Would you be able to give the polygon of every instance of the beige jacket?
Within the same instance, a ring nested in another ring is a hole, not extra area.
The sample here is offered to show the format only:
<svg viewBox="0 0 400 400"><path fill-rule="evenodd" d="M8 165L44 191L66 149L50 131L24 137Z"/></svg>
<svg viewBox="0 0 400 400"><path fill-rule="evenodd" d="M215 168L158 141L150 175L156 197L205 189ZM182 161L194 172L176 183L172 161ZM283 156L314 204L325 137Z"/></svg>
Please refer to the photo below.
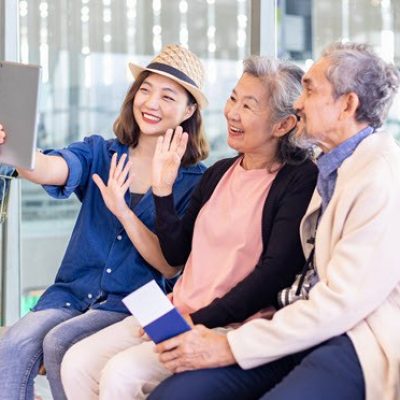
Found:
<svg viewBox="0 0 400 400"><path fill-rule="evenodd" d="M308 348L347 331L355 347L365 376L367 400L400 400L400 149L389 134L381 132L371 135L361 142L351 157L345 160L339 170L334 194L319 223L316 239L315 261L320 280L311 290L309 300L300 300L278 311L271 320L256 319L229 333L228 339L235 357L242 368L248 369ZM316 190L300 227L304 253L309 254L311 246L305 242L312 234L321 199Z"/></svg>

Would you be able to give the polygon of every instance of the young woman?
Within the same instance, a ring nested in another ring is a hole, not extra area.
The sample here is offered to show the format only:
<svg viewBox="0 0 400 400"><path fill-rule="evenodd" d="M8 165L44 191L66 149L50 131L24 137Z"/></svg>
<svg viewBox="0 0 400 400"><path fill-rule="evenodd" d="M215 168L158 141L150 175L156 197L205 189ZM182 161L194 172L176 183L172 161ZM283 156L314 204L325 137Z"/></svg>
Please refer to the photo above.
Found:
<svg viewBox="0 0 400 400"><path fill-rule="evenodd" d="M2 399L32 399L34 379L43 361L54 399L65 399L60 378L60 364L65 352L72 344L93 333L125 318L128 313L120 299L154 278L162 288L167 289L167 279L175 276L180 270L170 267L155 250L159 245L155 234L155 209L151 191L152 159L157 141L168 129L182 126L189 135L189 141L173 190L174 202L179 214L183 215L193 189L206 169L199 161L207 156L207 147L202 127L200 109L206 105L206 99L201 90L204 74L202 65L196 56L181 46L169 45L146 68L129 64L135 80L122 105L120 114L114 124L116 139L106 140L99 136L91 136L66 148L37 154L36 166L33 171L17 170L22 177L42 185L49 194L57 198L66 198L74 192L82 203L81 209L68 246L54 284L47 289L32 312L13 325L0 340L0 383ZM107 209L102 197L103 181L125 178L130 174L121 200L127 205L124 214L117 217ZM6 140L6 128L0 127L0 141Z"/></svg>
<svg viewBox="0 0 400 400"><path fill-rule="evenodd" d="M185 263L185 269L174 288L171 298L176 307L194 322L211 327L223 327L229 324L242 322L265 308L277 305L277 293L292 282L304 263L299 234L299 225L315 186L317 172L315 164L308 159L309 151L299 149L290 142L291 132L295 129L297 121L292 105L300 93L302 70L292 64L260 57L252 57L244 62L244 72L225 105L229 146L241 153L238 157L219 161L207 170L193 194L191 203L181 220L173 203L172 188L178 172L180 159L184 153L190 136L177 127L171 142L172 131L159 140L153 162L153 177L152 186L157 210L157 235L168 264L178 266ZM158 383L171 374L159 361L152 342L146 341L138 333L139 326L132 316L74 345L65 355L61 369L64 388L70 400L87 399L141 399L146 397ZM126 188L116 181L107 192L108 200L119 198Z"/></svg>

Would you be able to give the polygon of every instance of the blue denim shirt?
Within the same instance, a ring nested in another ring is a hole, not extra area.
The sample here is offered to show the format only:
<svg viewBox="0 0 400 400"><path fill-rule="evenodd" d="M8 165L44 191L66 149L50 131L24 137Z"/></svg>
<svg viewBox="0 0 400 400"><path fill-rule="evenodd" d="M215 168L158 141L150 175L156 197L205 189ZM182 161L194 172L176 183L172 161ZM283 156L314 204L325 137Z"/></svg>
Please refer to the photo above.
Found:
<svg viewBox="0 0 400 400"><path fill-rule="evenodd" d="M106 207L99 190L91 178L95 172L106 182L108 178L111 158L116 151L119 157L128 151L128 147L121 144L117 139L105 140L101 136L93 135L62 150L46 151L47 154L63 156L69 167L69 176L65 186L44 186L45 190L53 197L61 199L67 198L74 192L82 204L73 232L54 284L47 289L40 299L34 310L65 307L83 311L92 308L121 312L128 312L120 299L154 278L165 291L169 283L143 259L130 240L119 221ZM205 169L204 165L200 163L189 167L181 167L173 189L174 201L178 214L182 216L189 202L192 191L200 179ZM134 212L149 229L155 231L155 208L152 194L150 189L135 207ZM129 192L125 198L129 205Z"/></svg>
<svg viewBox="0 0 400 400"><path fill-rule="evenodd" d="M330 152L322 154L317 160L317 164L319 172L317 183L317 188L322 200L322 211L324 211L333 195L337 178L337 171L344 161L346 159L351 156L361 141L374 132L373 128L368 126L333 149Z"/></svg>

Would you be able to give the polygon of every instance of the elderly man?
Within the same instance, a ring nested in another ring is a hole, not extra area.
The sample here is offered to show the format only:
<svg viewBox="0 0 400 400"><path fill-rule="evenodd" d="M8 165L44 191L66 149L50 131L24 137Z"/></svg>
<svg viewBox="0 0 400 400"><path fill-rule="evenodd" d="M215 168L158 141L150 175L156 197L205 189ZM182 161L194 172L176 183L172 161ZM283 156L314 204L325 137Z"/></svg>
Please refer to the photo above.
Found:
<svg viewBox="0 0 400 400"><path fill-rule="evenodd" d="M301 226L302 241L307 263L294 285L281 293L280 300L283 306L270 320L256 319L225 335L197 325L192 331L158 345L157 349L164 364L174 372L188 371L172 376L154 391L149 399L245 399L282 400L301 399L314 400L343 399L394 400L400 398L400 257L398 241L400 225L400 150L391 136L377 130L382 124L399 84L399 75L394 66L386 64L366 45L350 43L336 43L328 48L303 78L303 91L295 106L301 121L297 141L312 141L324 151L318 160L319 174L317 187Z"/></svg>

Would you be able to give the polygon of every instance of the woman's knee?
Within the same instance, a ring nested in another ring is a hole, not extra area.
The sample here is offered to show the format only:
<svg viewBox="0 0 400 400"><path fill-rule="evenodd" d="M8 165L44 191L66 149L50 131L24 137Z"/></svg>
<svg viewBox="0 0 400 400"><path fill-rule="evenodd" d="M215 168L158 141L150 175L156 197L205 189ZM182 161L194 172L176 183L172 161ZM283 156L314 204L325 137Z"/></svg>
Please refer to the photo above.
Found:
<svg viewBox="0 0 400 400"><path fill-rule="evenodd" d="M135 371L131 369L133 365L130 362L128 366L126 358L120 354L117 354L108 361L101 372L100 381L100 388L104 387L115 386L120 386L125 379L125 376L128 375L133 378ZM134 380L132 378L132 383Z"/></svg>
<svg viewBox="0 0 400 400"><path fill-rule="evenodd" d="M122 352L111 358L106 364L101 372L99 387L100 393L107 398L112 394L118 395L124 398L128 395L141 398L140 395L143 391L143 385L147 382L142 375L146 375L145 370L147 369L145 365L141 365L139 361L134 357L130 357L128 352Z"/></svg>
<svg viewBox="0 0 400 400"><path fill-rule="evenodd" d="M39 351L42 347L42 339L40 338L35 339L32 335L30 331L24 329L20 329L17 323L6 331L0 339L0 348L1 358L7 359L8 356L13 357L17 354L23 354L26 352L34 352Z"/></svg>
<svg viewBox="0 0 400 400"><path fill-rule="evenodd" d="M109 382L113 382L120 375L120 371L121 367L119 363L114 360L115 357L109 360L105 365L100 375L100 387L103 385L107 386Z"/></svg>
<svg viewBox="0 0 400 400"><path fill-rule="evenodd" d="M61 322L61 323L55 326L48 332L44 338L43 343L43 351L45 362L54 362L60 364L65 354L72 344L76 342L77 338L77 332L71 324L71 319Z"/></svg>
<svg viewBox="0 0 400 400"><path fill-rule="evenodd" d="M57 327L56 327L52 329L46 334L46 335L43 340L43 348L44 352L48 350L53 350L54 348L59 346L57 335L56 333Z"/></svg>
<svg viewBox="0 0 400 400"><path fill-rule="evenodd" d="M81 379L84 376L90 375L90 374L94 369L92 363L91 364L92 359L90 355L86 353L85 347L79 342L74 345L68 350L66 352L62 360L61 367L61 375L64 386L66 384L73 385L76 381Z"/></svg>
<svg viewBox="0 0 400 400"><path fill-rule="evenodd" d="M48 332L44 338L43 343L43 353L45 358L57 359L61 364L61 361L67 348L65 348L65 343L63 343L62 337L61 333L62 329L60 325L53 328Z"/></svg>

